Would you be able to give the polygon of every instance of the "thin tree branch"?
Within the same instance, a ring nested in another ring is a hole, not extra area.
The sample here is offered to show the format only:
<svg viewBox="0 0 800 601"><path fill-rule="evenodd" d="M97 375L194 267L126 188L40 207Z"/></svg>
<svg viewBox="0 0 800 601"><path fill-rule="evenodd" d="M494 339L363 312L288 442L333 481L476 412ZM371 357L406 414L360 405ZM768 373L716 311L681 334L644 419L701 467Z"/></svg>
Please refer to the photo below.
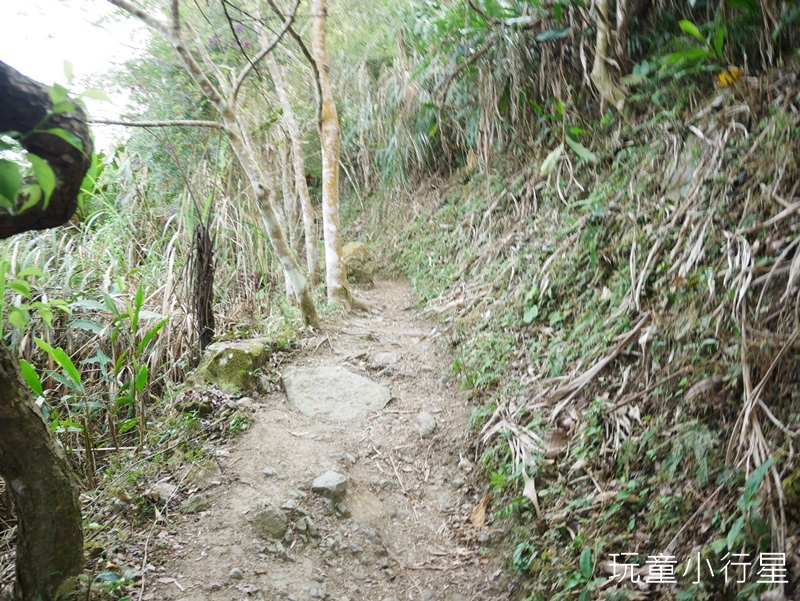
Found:
<svg viewBox="0 0 800 601"><path fill-rule="evenodd" d="M132 127L171 127L175 126L198 127L204 127L224 130L223 124L215 121L197 120L170 120L148 121L113 120L109 119L93 119L89 122L94 125L116 125Z"/></svg>
<svg viewBox="0 0 800 601"><path fill-rule="evenodd" d="M263 59L268 53L272 51L288 30L290 29L301 0L296 0L295 5L290 15L284 20L284 24L282 28L277 34L274 40L269 44L261 49L248 64L244 66L234 85L230 100L231 104L235 103L239 91L246 77L259 61Z"/></svg>
<svg viewBox="0 0 800 601"><path fill-rule="evenodd" d="M159 31L171 44L182 60L187 71L192 78L200 87L204 94L220 113L224 113L227 107L226 101L196 61L189 51L180 35L178 6L179 0L172 0L171 6L172 12L172 22L169 27L151 16L126 0L107 0L112 4L138 18L147 25Z"/></svg>
<svg viewBox="0 0 800 601"><path fill-rule="evenodd" d="M140 20L148 26L164 34L167 34L169 30L166 24L153 17L143 10L135 6L126 0L107 0L113 5L127 12Z"/></svg>
<svg viewBox="0 0 800 601"><path fill-rule="evenodd" d="M189 23L185 23L185 28L194 38L196 50L200 55L207 68L216 75L220 90L223 96L226 96L230 88L229 81L211 58L207 50L205 45L199 35L194 30Z"/></svg>
<svg viewBox="0 0 800 601"><path fill-rule="evenodd" d="M229 2L226 0L220 0L223 10L223 12L230 26L231 31L238 47L241 49L243 55L244 55L252 69L258 74L257 69L253 61L248 55L243 44L240 41L231 17L228 11L228 6ZM238 87L234 92L232 96L234 100L238 92Z"/></svg>
<svg viewBox="0 0 800 601"><path fill-rule="evenodd" d="M313 77L317 101L317 117L318 127L320 127L322 111L322 95L320 85L320 75L318 66L313 56L302 38L294 27L290 26L288 30L289 34L295 39L302 53L310 65L313 72ZM273 0L267 0L267 2L274 12L282 19L283 15Z"/></svg>
<svg viewBox="0 0 800 601"><path fill-rule="evenodd" d="M443 84L444 88L442 99L443 104L446 101L449 90L453 82L460 73L469 66L490 50L499 37L498 29L488 35L485 43L468 58L457 67L453 72L448 75Z"/></svg>

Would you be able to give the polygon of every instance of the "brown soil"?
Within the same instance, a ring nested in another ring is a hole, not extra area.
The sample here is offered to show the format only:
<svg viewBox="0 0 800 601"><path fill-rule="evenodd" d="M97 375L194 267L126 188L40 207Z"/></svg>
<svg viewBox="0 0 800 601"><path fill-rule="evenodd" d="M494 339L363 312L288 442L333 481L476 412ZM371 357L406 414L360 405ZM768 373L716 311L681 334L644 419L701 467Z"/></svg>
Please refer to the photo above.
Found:
<svg viewBox="0 0 800 601"><path fill-rule="evenodd" d="M216 451L216 466L199 477L191 476L182 483L182 496L197 490L209 502L206 511L186 516L173 510L165 518L168 526L152 535L143 599L225 600L246 598L308 600L322 598L341 600L488 600L508 598L496 561L483 557L481 545L491 533L483 523L486 506L475 480L474 456L466 456L466 426L471 408L447 378L450 359L434 325L420 319L406 283L380 280L374 289L359 293L374 307L372 314L354 313L340 320L322 336L306 339L292 363L305 366L338 365L390 387L392 399L383 410L368 415L361 423L341 424L310 418L294 410L280 390L256 399L252 425L239 438ZM288 531L279 542L258 537L251 520L265 499L280 507L287 503ZM313 479L331 468L349 477L346 495L338 505L310 491ZM423 410L434 415L437 425L435 432L421 436L418 415ZM399 352L400 362L379 366L373 361L376 352Z"/></svg>

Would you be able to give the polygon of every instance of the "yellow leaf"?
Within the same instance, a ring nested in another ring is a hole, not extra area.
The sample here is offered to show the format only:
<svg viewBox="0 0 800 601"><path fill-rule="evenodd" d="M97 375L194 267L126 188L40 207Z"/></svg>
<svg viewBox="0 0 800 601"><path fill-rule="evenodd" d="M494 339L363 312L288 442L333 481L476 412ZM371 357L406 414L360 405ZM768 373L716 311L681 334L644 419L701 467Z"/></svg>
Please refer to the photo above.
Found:
<svg viewBox="0 0 800 601"><path fill-rule="evenodd" d="M741 77L741 71L735 67L731 67L725 71L718 74L718 84L720 88L724 88L733 85L733 83Z"/></svg>

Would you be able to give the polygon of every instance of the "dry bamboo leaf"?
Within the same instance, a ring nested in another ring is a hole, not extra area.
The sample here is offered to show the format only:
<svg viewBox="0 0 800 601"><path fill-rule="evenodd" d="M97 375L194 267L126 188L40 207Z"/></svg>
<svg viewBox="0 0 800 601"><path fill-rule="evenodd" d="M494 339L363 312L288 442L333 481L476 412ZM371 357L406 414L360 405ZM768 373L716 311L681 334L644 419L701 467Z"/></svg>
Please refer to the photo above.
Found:
<svg viewBox="0 0 800 601"><path fill-rule="evenodd" d="M481 529L485 528L486 517L489 500L489 495L484 495L469 515L469 519L475 529Z"/></svg>

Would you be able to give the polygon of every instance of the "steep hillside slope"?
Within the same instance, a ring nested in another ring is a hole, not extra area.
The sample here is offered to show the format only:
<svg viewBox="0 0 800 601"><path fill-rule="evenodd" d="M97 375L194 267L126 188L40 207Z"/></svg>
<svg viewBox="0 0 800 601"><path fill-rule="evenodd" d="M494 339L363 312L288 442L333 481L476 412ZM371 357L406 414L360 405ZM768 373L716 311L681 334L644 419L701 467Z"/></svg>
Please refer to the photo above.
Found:
<svg viewBox="0 0 800 601"><path fill-rule="evenodd" d="M496 538L517 574L519 599L599 598L700 599L745 598L797 598L799 570L800 469L795 456L800 425L798 344L799 200L798 84L795 66L757 80L744 80L734 89L717 89L697 107L654 116L604 132L605 149L594 158L568 150L520 162L496 160L480 172L469 164L445 180L430 178L409 190L378 200L351 226L385 252L385 267L409 274L426 311L439 317L457 355L452 367L476 402L471 421L476 451L486 471L482 487L493 490L493 529L510 535Z"/></svg>

